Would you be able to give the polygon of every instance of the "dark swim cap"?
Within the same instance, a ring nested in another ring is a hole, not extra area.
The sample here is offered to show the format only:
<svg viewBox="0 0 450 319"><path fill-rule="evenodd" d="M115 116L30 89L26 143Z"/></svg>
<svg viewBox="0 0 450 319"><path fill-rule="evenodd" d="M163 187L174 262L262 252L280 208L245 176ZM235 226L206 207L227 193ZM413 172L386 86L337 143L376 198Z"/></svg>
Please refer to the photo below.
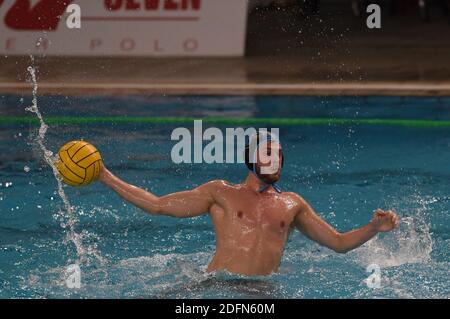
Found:
<svg viewBox="0 0 450 319"><path fill-rule="evenodd" d="M269 132L258 132L254 135L253 135L245 145L244 154L244 161L249 170L250 170L256 174L255 163L251 162L250 158L254 158L255 154L259 147L260 143L272 141L276 141L280 144L281 156L281 168L283 167L284 161L284 155L278 138L274 137L274 135ZM251 150L252 144L256 146Z"/></svg>

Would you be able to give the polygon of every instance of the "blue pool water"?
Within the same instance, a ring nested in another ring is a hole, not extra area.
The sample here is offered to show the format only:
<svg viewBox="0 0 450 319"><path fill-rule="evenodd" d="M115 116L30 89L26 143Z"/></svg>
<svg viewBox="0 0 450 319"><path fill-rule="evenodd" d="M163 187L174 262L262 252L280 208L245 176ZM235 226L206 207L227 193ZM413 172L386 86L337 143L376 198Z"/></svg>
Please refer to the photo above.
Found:
<svg viewBox="0 0 450 319"><path fill-rule="evenodd" d="M115 194L98 183L82 188L63 187L78 218L74 229L81 237L86 256L81 265L81 289L70 289L65 286L64 273L67 266L79 260L73 243L67 240L67 214L57 191L57 184L36 143L37 126L6 118L29 116L24 110L31 102L31 97L6 95L0 97L0 202L0 297L75 298L95 297L104 298L233 298L237 297L314 298L450 298L450 126L434 127L350 123L338 125L280 125L280 135L286 158L281 184L283 189L300 193L325 220L342 232L368 223L375 208L396 208L402 220L400 228L391 233L381 234L363 246L347 254L337 254L308 240L296 230L290 235L279 272L270 276L249 278L227 274L206 274L205 269L214 251L215 239L212 224L207 216L181 220L148 215L119 199ZM39 96L39 106L45 118L62 117L125 116L132 117L185 116L198 117L221 116L241 118L362 118L450 121L450 98L316 97L159 97L140 96L118 97L79 97ZM248 172L243 164L172 164L169 151L176 142L170 140L171 131L180 125L192 128L193 124L123 123L51 124L46 137L46 146L54 151L69 140L82 138L99 147L108 168L124 180L148 189L159 195L191 188L212 179L226 179L235 183L241 182ZM381 267L381 289L369 289L365 283L367 266L374 263Z"/></svg>

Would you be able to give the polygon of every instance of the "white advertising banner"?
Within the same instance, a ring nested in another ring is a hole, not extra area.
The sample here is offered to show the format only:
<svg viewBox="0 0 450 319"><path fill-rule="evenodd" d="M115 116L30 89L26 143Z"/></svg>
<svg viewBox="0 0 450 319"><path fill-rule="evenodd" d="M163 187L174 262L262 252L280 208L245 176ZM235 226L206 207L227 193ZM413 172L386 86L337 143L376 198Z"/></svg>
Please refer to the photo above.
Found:
<svg viewBox="0 0 450 319"><path fill-rule="evenodd" d="M42 54L51 55L84 56L238 56L244 55L247 13L247 0L67 0L0 0L0 52L5 55Z"/></svg>

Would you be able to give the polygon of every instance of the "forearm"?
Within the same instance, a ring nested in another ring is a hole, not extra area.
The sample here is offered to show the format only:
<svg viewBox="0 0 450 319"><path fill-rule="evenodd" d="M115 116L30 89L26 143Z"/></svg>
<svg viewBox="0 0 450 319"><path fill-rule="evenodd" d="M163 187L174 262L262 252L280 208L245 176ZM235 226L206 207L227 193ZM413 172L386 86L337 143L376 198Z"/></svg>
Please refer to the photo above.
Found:
<svg viewBox="0 0 450 319"><path fill-rule="evenodd" d="M211 194L212 189L217 187L222 183L219 181L213 181L200 186L192 190L173 193L159 197L149 192L127 183L121 180L115 176L105 168L103 168L98 179L111 188L124 199L147 212L153 214L165 215L174 217L183 218L199 216L210 211L208 210L214 202L214 198Z"/></svg>
<svg viewBox="0 0 450 319"><path fill-rule="evenodd" d="M115 176L105 168L103 168L99 178L101 182L102 182L113 190L121 197L127 201L144 210L150 213L156 214L160 211L159 198L153 194L149 192L127 183L121 180Z"/></svg>
<svg viewBox="0 0 450 319"><path fill-rule="evenodd" d="M399 220L394 210L384 211L380 209L376 210L373 218L366 226L344 233L340 233L316 214L309 204L300 197L296 200L301 204L299 212L295 220L296 225L301 232L314 241L335 251L341 253L345 253L362 245L380 232L390 231L399 226Z"/></svg>
<svg viewBox="0 0 450 319"><path fill-rule="evenodd" d="M370 222L368 224L358 229L343 233L337 233L337 239L333 248L336 252L344 253L354 249L362 245L369 240L375 236L378 232L374 226Z"/></svg>

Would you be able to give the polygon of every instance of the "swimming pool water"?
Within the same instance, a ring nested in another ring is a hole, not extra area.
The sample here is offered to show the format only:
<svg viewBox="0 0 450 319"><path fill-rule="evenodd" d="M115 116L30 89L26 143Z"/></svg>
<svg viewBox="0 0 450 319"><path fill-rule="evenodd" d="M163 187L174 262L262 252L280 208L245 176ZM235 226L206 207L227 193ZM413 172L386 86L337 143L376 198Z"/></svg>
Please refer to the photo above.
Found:
<svg viewBox="0 0 450 319"><path fill-rule="evenodd" d="M395 208L402 219L400 228L391 233L381 234L363 246L347 254L337 254L310 241L297 231L290 235L279 272L270 276L249 278L227 274L206 274L205 269L215 249L214 231L208 216L184 219L148 215L127 203L98 183L82 188L64 187L65 191L77 214L76 232L81 235L84 248L99 253L100 259L88 252L87 259L81 264L82 286L79 290L66 288L63 272L68 265L79 260L74 245L66 240L68 230L61 225L66 219L63 205L56 191L56 182L36 145L37 126L19 119L28 115L23 109L31 103L29 96L0 96L0 297L98 298L255 298L450 298L450 170L450 126L428 126L349 123L279 126L286 160L280 185L283 189L300 193L325 220L342 232L368 223L375 208ZM243 164L173 164L170 159L170 151L175 142L170 140L171 131L180 125L192 129L193 123L153 123L126 121L126 117L135 118L170 117L174 116L282 119L306 118L387 119L426 120L443 123L450 120L450 99L389 97L261 97L204 96L155 97L147 96L112 97L81 97L39 96L39 106L45 118L54 118L46 137L47 147L55 151L68 140L84 138L99 148L109 169L124 180L150 190L159 195L191 188L212 179L226 179L237 184L245 178L247 171ZM367 266L374 263L381 267L381 289L369 289L365 283ZM124 120L116 123L94 122L83 124L60 120L62 118L105 117L120 116ZM232 126L218 123L220 128Z"/></svg>

